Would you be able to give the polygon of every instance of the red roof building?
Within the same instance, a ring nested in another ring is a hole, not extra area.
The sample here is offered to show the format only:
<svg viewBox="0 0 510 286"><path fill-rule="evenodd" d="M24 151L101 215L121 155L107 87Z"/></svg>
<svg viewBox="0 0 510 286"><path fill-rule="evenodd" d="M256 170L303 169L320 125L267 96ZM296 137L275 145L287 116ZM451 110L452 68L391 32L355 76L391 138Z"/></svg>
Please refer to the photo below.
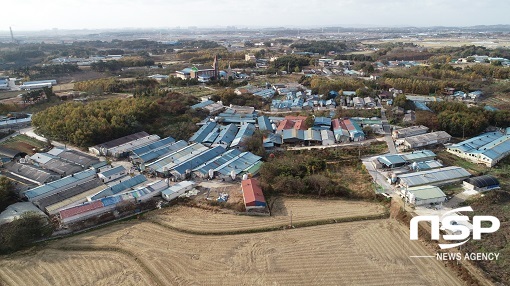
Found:
<svg viewBox="0 0 510 286"><path fill-rule="evenodd" d="M90 203L73 207L60 211L60 215L62 219L64 219L78 215L84 213L103 207L103 205L102 201L98 200Z"/></svg>
<svg viewBox="0 0 510 286"><path fill-rule="evenodd" d="M254 208L265 208L267 205L261 188L258 180L252 178L248 179L242 181L242 187L243 195L245 206L247 211Z"/></svg>

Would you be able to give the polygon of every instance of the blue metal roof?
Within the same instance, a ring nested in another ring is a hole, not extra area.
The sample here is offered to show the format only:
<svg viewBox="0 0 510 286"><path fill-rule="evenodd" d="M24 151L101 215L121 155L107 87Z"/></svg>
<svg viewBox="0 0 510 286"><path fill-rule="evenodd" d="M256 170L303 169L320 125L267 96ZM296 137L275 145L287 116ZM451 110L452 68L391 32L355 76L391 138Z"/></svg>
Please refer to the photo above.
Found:
<svg viewBox="0 0 510 286"><path fill-rule="evenodd" d="M224 126L222 127L220 132L213 144L225 144L227 147L231 144L235 137L238 131L237 125L233 124L229 124L228 126Z"/></svg>
<svg viewBox="0 0 510 286"><path fill-rule="evenodd" d="M214 104L214 101L210 100L206 100L206 101L201 102L191 106L192 110L193 109L203 108L209 105Z"/></svg>
<svg viewBox="0 0 510 286"><path fill-rule="evenodd" d="M151 151L161 147L172 143L175 142L175 139L169 136L169 137L164 138L157 141L148 145L143 146L139 148L132 150L131 152L139 156L143 154L145 154Z"/></svg>
<svg viewBox="0 0 510 286"><path fill-rule="evenodd" d="M452 144L449 148L453 149L457 149L462 152L470 152L492 142L497 139L502 138L503 134L499 132L488 132L490 133L485 133L481 135L461 142L456 144Z"/></svg>
<svg viewBox="0 0 510 286"><path fill-rule="evenodd" d="M253 135L255 130L255 126L253 124L249 123L249 124L242 125L234 139L231 144L231 147L234 147L239 146L240 143L247 138Z"/></svg>
<svg viewBox="0 0 510 286"><path fill-rule="evenodd" d="M418 110L429 111L431 111L429 107L424 103L420 101L413 101L413 102L415 106Z"/></svg>
<svg viewBox="0 0 510 286"><path fill-rule="evenodd" d="M151 151L140 156L140 159L144 162L148 162L173 152L179 149L183 148L187 146L187 142L183 140L179 140L181 141L174 142Z"/></svg>
<svg viewBox="0 0 510 286"><path fill-rule="evenodd" d="M192 171L197 171L203 174L208 174L208 173L210 169L214 169L240 155L242 152L237 149L231 149L221 155L214 158L208 162L205 163L201 166L197 167Z"/></svg>
<svg viewBox="0 0 510 286"><path fill-rule="evenodd" d="M92 197L92 200L97 200L106 197L114 195L120 193L133 187L146 181L147 180L145 176L141 174L140 174L123 181L122 181L117 184L102 190L98 193Z"/></svg>
<svg viewBox="0 0 510 286"><path fill-rule="evenodd" d="M304 131L305 130L288 129L286 129L282 131L282 138L284 141L294 139L303 141L305 140Z"/></svg>
<svg viewBox="0 0 510 286"><path fill-rule="evenodd" d="M158 172L164 172L168 171L180 163L199 154L208 150L209 148L199 143L194 143L169 154L151 163L146 166L148 168Z"/></svg>
<svg viewBox="0 0 510 286"><path fill-rule="evenodd" d="M386 155L384 156L379 156L377 159L379 162L387 166L392 166L403 165L407 162L399 155Z"/></svg>
<svg viewBox="0 0 510 286"><path fill-rule="evenodd" d="M35 188L27 191L24 194L29 200L42 195L49 193L54 190L70 185L78 181L94 175L96 174L96 171L92 169L88 169L74 174L55 181L49 183Z"/></svg>
<svg viewBox="0 0 510 286"><path fill-rule="evenodd" d="M261 160L261 157L255 155L249 152L243 152L237 157L232 159L220 166L214 170L218 172L223 175L229 175L233 170L237 174L239 174L245 170Z"/></svg>
<svg viewBox="0 0 510 286"><path fill-rule="evenodd" d="M274 130L270 121L268 117L266 116L261 116L257 118L258 122L259 128L261 130L267 130L271 132L275 131Z"/></svg>
<svg viewBox="0 0 510 286"><path fill-rule="evenodd" d="M214 142L217 137L218 137L220 128L218 127L217 127L210 131L210 132L204 139L202 142L202 143L207 144L205 143L212 144Z"/></svg>
<svg viewBox="0 0 510 286"><path fill-rule="evenodd" d="M314 125L320 125L331 126L331 118L327 117L316 117L314 121Z"/></svg>
<svg viewBox="0 0 510 286"><path fill-rule="evenodd" d="M185 174L186 170L192 170L197 167L202 165L212 159L224 153L226 149L221 146L216 146L198 155L187 160L182 162L171 170L171 173L175 175L181 175Z"/></svg>
<svg viewBox="0 0 510 286"><path fill-rule="evenodd" d="M215 122L208 122L208 123L202 126L189 140L190 142L194 142L201 143L205 138L217 125Z"/></svg>
<svg viewBox="0 0 510 286"><path fill-rule="evenodd" d="M126 170L123 166L117 166L117 167L110 169L109 169L105 171L100 173L101 174L106 177L108 177L115 174L120 173Z"/></svg>

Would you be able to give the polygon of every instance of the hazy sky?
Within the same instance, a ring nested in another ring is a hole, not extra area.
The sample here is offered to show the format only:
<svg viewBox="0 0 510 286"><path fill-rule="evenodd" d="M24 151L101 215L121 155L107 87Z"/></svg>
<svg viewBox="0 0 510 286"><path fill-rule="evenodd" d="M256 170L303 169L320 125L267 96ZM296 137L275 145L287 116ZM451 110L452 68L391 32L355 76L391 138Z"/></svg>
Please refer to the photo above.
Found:
<svg viewBox="0 0 510 286"><path fill-rule="evenodd" d="M505 0L389 0L244 0L99 0L16 0L3 3L0 19L0 30L8 30L9 26L17 30L38 30L55 28L68 29L124 28L129 27L149 28L153 27L224 26L230 25L239 26L342 26L346 27L367 26L460 26L510 24L510 1Z"/></svg>

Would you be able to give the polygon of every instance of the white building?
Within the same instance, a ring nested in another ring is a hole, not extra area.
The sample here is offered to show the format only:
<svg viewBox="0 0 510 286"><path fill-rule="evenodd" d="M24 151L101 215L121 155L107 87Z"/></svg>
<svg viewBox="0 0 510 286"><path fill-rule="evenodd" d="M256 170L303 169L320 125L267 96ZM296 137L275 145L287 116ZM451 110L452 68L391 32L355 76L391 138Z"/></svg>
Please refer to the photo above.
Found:
<svg viewBox="0 0 510 286"><path fill-rule="evenodd" d="M193 189L195 185L195 183L191 181L183 181L174 185L163 191L162 192L162 196L165 200L170 201L178 197L188 191Z"/></svg>

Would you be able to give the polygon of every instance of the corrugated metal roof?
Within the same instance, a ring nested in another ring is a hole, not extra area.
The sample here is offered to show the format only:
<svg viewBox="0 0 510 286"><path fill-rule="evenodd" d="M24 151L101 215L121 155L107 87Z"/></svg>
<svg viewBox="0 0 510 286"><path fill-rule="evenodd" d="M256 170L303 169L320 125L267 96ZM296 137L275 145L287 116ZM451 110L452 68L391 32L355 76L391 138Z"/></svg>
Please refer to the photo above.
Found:
<svg viewBox="0 0 510 286"><path fill-rule="evenodd" d="M304 131L304 140L307 141L314 141L319 142L322 140L321 133L320 131L309 128L309 129Z"/></svg>
<svg viewBox="0 0 510 286"><path fill-rule="evenodd" d="M427 185L433 185L440 184L443 182L451 180L460 180L468 177L472 175L463 168L454 166L443 168L417 172L399 175L398 177L403 185L410 187L414 186Z"/></svg>
<svg viewBox="0 0 510 286"><path fill-rule="evenodd" d="M268 117L266 116L261 116L257 118L258 122L259 128L261 130L267 130L271 132L274 132L273 127Z"/></svg>
<svg viewBox="0 0 510 286"><path fill-rule="evenodd" d="M126 170L123 166L119 166L112 168L100 173L97 173L103 175L104 177L108 177L118 173L120 173Z"/></svg>
<svg viewBox="0 0 510 286"><path fill-rule="evenodd" d="M255 129L255 125L251 124L248 124L242 125L237 134L232 142L230 146L233 147L238 147L241 142L250 137L254 134Z"/></svg>
<svg viewBox="0 0 510 286"><path fill-rule="evenodd" d="M191 181L182 181L172 186L167 189L162 191L162 195L170 195L174 193L178 193L182 191L182 190L195 185L195 183Z"/></svg>
<svg viewBox="0 0 510 286"><path fill-rule="evenodd" d="M97 194L92 197L91 199L93 200L97 200L101 198L111 196L127 190L146 181L147 180L145 176L141 174L140 174L125 180L124 180L115 185L112 186L104 189Z"/></svg>
<svg viewBox="0 0 510 286"><path fill-rule="evenodd" d="M227 147L231 144L235 137L238 131L237 125L233 124L229 124L229 125L222 127L220 132L218 136L215 140L212 146L217 145L224 145Z"/></svg>
<svg viewBox="0 0 510 286"><path fill-rule="evenodd" d="M242 152L237 149L231 149L221 155L214 158L208 162L205 163L201 166L197 167L192 171L197 171L203 174L203 175L207 175L210 169L215 169L222 165L223 164L239 156Z"/></svg>
<svg viewBox="0 0 510 286"><path fill-rule="evenodd" d="M408 162L417 162L429 160L429 158L435 158L436 156L437 155L433 152L429 150L419 150L421 151L416 151L409 153L401 154L402 158Z"/></svg>
<svg viewBox="0 0 510 286"><path fill-rule="evenodd" d="M140 132L129 135L119 138L100 144L97 145L92 148L94 148L98 150L102 147L107 148L105 149L110 149L114 147L119 146L126 143L140 138L149 136L148 132L143 131L141 132Z"/></svg>
<svg viewBox="0 0 510 286"><path fill-rule="evenodd" d="M202 165L212 159L224 153L226 149L221 146L216 146L206 151L186 160L175 166L173 168L170 172L175 176L181 175L185 174L186 170L192 170L197 167Z"/></svg>
<svg viewBox="0 0 510 286"><path fill-rule="evenodd" d="M159 158L163 157L176 151L187 146L187 142L183 140L182 140L175 142L165 145L141 155L139 158L142 162L146 162L146 163Z"/></svg>
<svg viewBox="0 0 510 286"><path fill-rule="evenodd" d="M95 176L96 173L95 170L89 169L84 171L80 172L49 183L39 187L26 191L24 194L29 200L34 198L51 192L52 191L68 186L80 180L84 179L88 177Z"/></svg>
<svg viewBox="0 0 510 286"><path fill-rule="evenodd" d="M261 160L261 157L255 155L250 152L244 152L239 155L233 158L215 169L215 171L223 175L229 175L233 170L236 175L241 173L244 170L257 162Z"/></svg>
<svg viewBox="0 0 510 286"><path fill-rule="evenodd" d="M140 147L136 149L132 150L132 153L137 155L140 156L164 146L170 145L171 143L175 142L175 139L169 136L169 137L164 138L145 146Z"/></svg>
<svg viewBox="0 0 510 286"><path fill-rule="evenodd" d="M207 147L199 143L196 143L186 146L166 155L151 163L145 167L158 172L164 172L166 167L167 171L173 166L184 160L202 152L209 149Z"/></svg>
<svg viewBox="0 0 510 286"><path fill-rule="evenodd" d="M93 202L73 207L60 211L60 216L63 220L64 219L74 216L97 209L104 207L103 203L100 201L93 201Z"/></svg>
<svg viewBox="0 0 510 286"><path fill-rule="evenodd" d="M415 196L416 200L423 200L439 198L445 198L446 196L442 190L438 187L434 186L418 186L420 187L416 187L408 188L407 191Z"/></svg>
<svg viewBox="0 0 510 286"><path fill-rule="evenodd" d="M202 141L203 144L207 144L208 146L213 143L218 136L220 132L220 128L218 127L217 127L210 131L210 132Z"/></svg>
<svg viewBox="0 0 510 286"><path fill-rule="evenodd" d="M242 186L244 201L246 206L266 206L266 203L265 198L259 183L258 180L252 178L252 179L243 180L242 182Z"/></svg>
<svg viewBox="0 0 510 286"><path fill-rule="evenodd" d="M201 143L205 138L217 125L217 123L213 122L208 122L200 128L189 140L190 142L194 142Z"/></svg>

